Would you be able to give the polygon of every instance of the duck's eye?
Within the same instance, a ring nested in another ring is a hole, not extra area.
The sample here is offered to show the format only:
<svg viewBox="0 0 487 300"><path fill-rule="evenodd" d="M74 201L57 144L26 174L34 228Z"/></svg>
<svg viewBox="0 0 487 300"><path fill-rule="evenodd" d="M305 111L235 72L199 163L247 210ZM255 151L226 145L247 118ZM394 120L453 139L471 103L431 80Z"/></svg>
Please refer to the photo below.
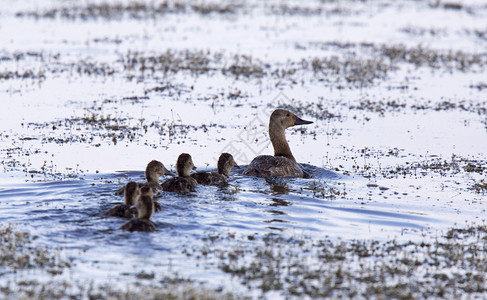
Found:
<svg viewBox="0 0 487 300"><path fill-rule="evenodd" d="M288 114L285 116L290 117L290 113L286 113Z"/></svg>

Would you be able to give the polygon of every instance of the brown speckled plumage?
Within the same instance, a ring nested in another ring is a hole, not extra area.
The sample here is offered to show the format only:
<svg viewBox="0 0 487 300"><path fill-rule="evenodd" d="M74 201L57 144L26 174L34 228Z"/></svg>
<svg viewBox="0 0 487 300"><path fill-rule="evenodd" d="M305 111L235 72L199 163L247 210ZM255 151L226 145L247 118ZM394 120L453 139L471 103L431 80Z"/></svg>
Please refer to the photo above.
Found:
<svg viewBox="0 0 487 300"><path fill-rule="evenodd" d="M138 200L136 204L137 214L137 218L131 220L122 225L121 229L129 231L146 231L150 232L156 230L156 226L150 219L155 211L154 202L150 195L145 194L141 196Z"/></svg>
<svg viewBox="0 0 487 300"><path fill-rule="evenodd" d="M198 184L196 180L190 176L190 171L195 168L192 159L190 155L186 153L182 153L178 158L176 166L178 177L172 178L165 181L162 185L162 189L165 191L183 193L192 192Z"/></svg>
<svg viewBox="0 0 487 300"><path fill-rule="evenodd" d="M140 219L136 218L138 219L133 219L127 222L121 226L121 229L124 230L132 232L134 231L151 232L155 231L156 229L156 225L151 221L147 219Z"/></svg>
<svg viewBox="0 0 487 300"><path fill-rule="evenodd" d="M116 205L106 212L104 216L109 216L125 218L130 218L134 216L136 212L135 208L130 207L135 204L139 198L141 194L138 184L136 182L130 181L124 188L124 197L125 203L123 204Z"/></svg>

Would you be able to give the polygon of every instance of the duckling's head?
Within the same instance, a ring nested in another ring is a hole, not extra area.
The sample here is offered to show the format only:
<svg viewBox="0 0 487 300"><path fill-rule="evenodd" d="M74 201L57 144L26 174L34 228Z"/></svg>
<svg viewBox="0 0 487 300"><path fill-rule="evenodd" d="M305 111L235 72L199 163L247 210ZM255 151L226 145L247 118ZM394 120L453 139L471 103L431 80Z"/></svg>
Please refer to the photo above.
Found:
<svg viewBox="0 0 487 300"><path fill-rule="evenodd" d="M152 197L151 197L147 195L142 195L138 200L136 204L137 213L137 217L140 219L150 219L152 216L154 212L154 208L153 201Z"/></svg>
<svg viewBox="0 0 487 300"><path fill-rule="evenodd" d="M147 166L146 169L145 174L147 181L158 181L160 176L162 176L168 172L167 170L162 163L156 160L152 160Z"/></svg>
<svg viewBox="0 0 487 300"><path fill-rule="evenodd" d="M153 190L150 186L144 185L140 190L141 196L148 196L152 198L153 198L154 191Z"/></svg>
<svg viewBox="0 0 487 300"><path fill-rule="evenodd" d="M141 194L140 190L137 183L132 181L128 183L127 183L124 189L124 192L125 204L129 206L134 205L140 196Z"/></svg>
<svg viewBox="0 0 487 300"><path fill-rule="evenodd" d="M222 153L219 158L217 166L218 168L218 173L228 177L231 170L234 166L237 166L232 155L228 153Z"/></svg>
<svg viewBox="0 0 487 300"><path fill-rule="evenodd" d="M179 155L177 162L176 168L178 176L184 177L188 177L190 176L190 172L191 170L195 170L196 168L193 163L192 159L190 155L186 153L183 153Z"/></svg>
<svg viewBox="0 0 487 300"><path fill-rule="evenodd" d="M304 120L298 117L293 113L287 110L281 109L277 109L271 114L269 126L271 128L276 128L276 127L284 130L285 129L292 126L310 124L314 122L310 121Z"/></svg>

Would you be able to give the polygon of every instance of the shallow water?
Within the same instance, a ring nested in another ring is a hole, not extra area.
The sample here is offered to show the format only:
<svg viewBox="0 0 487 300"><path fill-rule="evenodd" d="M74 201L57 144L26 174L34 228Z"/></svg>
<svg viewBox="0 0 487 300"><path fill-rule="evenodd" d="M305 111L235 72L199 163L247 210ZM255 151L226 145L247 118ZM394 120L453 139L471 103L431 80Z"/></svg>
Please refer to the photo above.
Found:
<svg viewBox="0 0 487 300"><path fill-rule="evenodd" d="M315 239L434 240L452 226L485 221L485 195L472 190L473 184L484 178L487 143L485 81L486 45L484 20L487 15L487 3L473 2L459 10L436 8L425 3L374 1L363 3L348 1L338 3L277 1L267 4L248 2L231 14L167 13L162 16L135 18L125 15L108 18L18 17L15 13L39 11L78 4L70 1L26 1L0 10L0 72L33 70L35 75L0 80L0 93L4 108L0 113L0 143L3 171L0 175L0 222L13 223L36 236L35 244L62 248L62 255L74 263L69 273L60 276L100 283L106 281L123 287L137 272L172 272L228 290L246 291L236 279L220 270L215 261L201 259L201 250L216 245L222 249L233 247L224 238L213 243L211 236L235 236L244 248L252 240L245 237L271 234L287 237L305 235ZM155 197L164 209L152 218L158 229L155 233L127 233L118 229L126 220L102 217L105 211L124 200L113 193L130 180L143 181L143 170L148 161L156 158L172 169L179 153L190 152L199 170L213 170L219 153L224 151L232 153L242 168L233 170L228 185L221 187L198 186L195 193L182 196L163 192ZM288 129L287 136L295 155L311 177L296 179L266 179L245 177L240 173L255 155L273 153L265 132L268 116L276 106L289 107L314 124ZM177 58L190 56L191 63L173 72L139 71L140 64L130 69L124 61L128 51L149 57L162 55L170 49ZM361 59L359 71L323 69L317 72L303 67L302 60L331 57L342 59L340 67ZM403 60L384 56L384 46L411 51ZM265 70L246 75L231 73L231 65ZM308 8L285 15L274 12L287 6ZM380 58L381 71L366 68ZM361 78L376 74L371 82L356 80L354 71ZM432 58L450 53L453 58L436 61ZM200 63L212 71L190 69ZM480 171L468 170L468 163L480 166ZM413 59L415 54L427 60L420 62Z"/></svg>

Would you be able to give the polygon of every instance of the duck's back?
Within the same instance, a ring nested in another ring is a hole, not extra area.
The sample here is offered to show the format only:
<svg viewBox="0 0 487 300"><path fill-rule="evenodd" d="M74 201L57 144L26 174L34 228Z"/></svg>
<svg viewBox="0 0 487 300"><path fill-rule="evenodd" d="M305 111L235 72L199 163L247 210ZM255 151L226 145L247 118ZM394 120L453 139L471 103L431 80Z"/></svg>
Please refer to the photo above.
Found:
<svg viewBox="0 0 487 300"><path fill-rule="evenodd" d="M190 177L175 177L165 181L162 185L162 189L165 191L182 193L193 192L198 183L194 178Z"/></svg>
<svg viewBox="0 0 487 300"><path fill-rule="evenodd" d="M218 185L223 183L226 181L226 177L218 173L214 172L199 172L191 174L191 177L195 179L198 183L198 184L209 185Z"/></svg>
<svg viewBox="0 0 487 300"><path fill-rule="evenodd" d="M155 182L151 182L153 181L149 182L146 182L142 184L139 184L140 189L141 188L145 186L151 188L152 188L153 191L156 192L161 190L161 185L159 183Z"/></svg>
<svg viewBox="0 0 487 300"><path fill-rule="evenodd" d="M124 204L120 204L111 208L111 209L106 212L104 216L108 216L126 218L130 218L134 217L136 213L136 209L128 206Z"/></svg>
<svg viewBox="0 0 487 300"><path fill-rule="evenodd" d="M147 219L141 219L137 218L129 221L124 224L120 227L122 230L131 231L137 231L152 232L156 230L156 228L155 224L151 221Z"/></svg>
<svg viewBox="0 0 487 300"><path fill-rule="evenodd" d="M303 177L303 171L296 162L286 157L280 156L261 155L253 159L252 161L243 172L244 175L262 177Z"/></svg>

